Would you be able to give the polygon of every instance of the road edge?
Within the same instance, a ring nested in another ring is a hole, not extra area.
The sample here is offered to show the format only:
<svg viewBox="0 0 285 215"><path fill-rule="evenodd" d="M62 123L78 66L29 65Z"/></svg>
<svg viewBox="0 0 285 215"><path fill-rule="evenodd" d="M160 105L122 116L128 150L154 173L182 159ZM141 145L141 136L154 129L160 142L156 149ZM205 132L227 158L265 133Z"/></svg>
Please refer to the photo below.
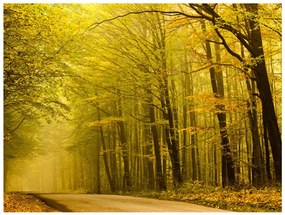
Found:
<svg viewBox="0 0 285 215"><path fill-rule="evenodd" d="M61 212L74 212L65 206L51 199L40 196L42 195L40 194L31 193L30 195L32 195L46 204L47 206L52 207L52 208Z"/></svg>

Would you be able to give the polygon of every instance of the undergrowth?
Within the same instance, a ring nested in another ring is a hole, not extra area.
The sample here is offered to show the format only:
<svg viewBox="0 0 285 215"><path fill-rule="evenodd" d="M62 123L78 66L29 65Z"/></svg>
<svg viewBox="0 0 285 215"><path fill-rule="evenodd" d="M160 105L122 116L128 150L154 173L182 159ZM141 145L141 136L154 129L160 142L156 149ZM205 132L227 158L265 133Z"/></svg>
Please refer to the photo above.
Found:
<svg viewBox="0 0 285 215"><path fill-rule="evenodd" d="M166 191L148 191L132 193L128 193L135 196L153 198L157 199L172 200L181 201L194 203L217 208L234 211L243 212L281 212L282 208L282 202L281 187L265 187L257 189L253 187L243 188L227 188L204 186L198 182L190 182L192 183L187 183L179 189Z"/></svg>

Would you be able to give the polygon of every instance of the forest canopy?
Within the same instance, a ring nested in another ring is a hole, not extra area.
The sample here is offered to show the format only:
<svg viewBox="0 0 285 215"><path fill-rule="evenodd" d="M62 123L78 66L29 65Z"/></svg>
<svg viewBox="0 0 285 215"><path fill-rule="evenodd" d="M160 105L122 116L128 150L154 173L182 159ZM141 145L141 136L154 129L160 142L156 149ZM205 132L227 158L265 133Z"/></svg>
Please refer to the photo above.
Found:
<svg viewBox="0 0 285 215"><path fill-rule="evenodd" d="M282 73L282 4L177 4L6 4L3 9L4 15L4 128L5 189L11 191L82 192L98 193L103 192L177 189L188 181L198 181L206 185L225 187L248 185L257 187L282 183L281 113Z"/></svg>

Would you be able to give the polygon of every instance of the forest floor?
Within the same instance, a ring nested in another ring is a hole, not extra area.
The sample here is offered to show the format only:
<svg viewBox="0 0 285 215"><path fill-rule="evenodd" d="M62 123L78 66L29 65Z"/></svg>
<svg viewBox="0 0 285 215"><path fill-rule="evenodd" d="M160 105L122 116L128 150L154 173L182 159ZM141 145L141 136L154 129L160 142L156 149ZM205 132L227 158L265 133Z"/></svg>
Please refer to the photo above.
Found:
<svg viewBox="0 0 285 215"><path fill-rule="evenodd" d="M58 211L44 204L43 202L32 195L28 194L20 193L5 193L4 196L4 212L58 212Z"/></svg>
<svg viewBox="0 0 285 215"><path fill-rule="evenodd" d="M140 197L144 197L167 200L171 200L180 201L198 204L217 208L227 210L241 212L282 212L282 195L280 187L267 187L260 189L253 188L235 189L226 189L214 187L204 187L199 184L195 184L190 186L181 188L177 190L173 191L168 191L156 192L152 191L128 194L126 195L131 195Z"/></svg>

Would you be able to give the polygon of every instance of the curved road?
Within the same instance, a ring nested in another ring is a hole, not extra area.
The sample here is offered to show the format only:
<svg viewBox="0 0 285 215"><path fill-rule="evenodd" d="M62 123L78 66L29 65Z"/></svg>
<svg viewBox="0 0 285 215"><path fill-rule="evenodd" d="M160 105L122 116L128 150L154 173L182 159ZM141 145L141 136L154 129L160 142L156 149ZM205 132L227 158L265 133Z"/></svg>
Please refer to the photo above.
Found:
<svg viewBox="0 0 285 215"><path fill-rule="evenodd" d="M82 194L35 194L35 196L43 200L46 204L64 212L226 212L228 211L198 205L189 203L173 201L161 200L144 198L125 196L116 195Z"/></svg>

